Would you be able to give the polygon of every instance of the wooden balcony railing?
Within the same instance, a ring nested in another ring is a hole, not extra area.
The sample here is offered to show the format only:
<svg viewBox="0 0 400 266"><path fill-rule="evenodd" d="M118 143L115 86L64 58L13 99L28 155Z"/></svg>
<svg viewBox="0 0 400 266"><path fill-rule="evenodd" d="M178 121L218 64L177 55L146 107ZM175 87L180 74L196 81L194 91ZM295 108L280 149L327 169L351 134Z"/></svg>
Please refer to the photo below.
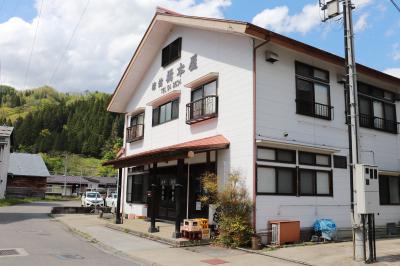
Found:
<svg viewBox="0 0 400 266"><path fill-rule="evenodd" d="M396 121L389 120L360 113L359 116L359 122L361 127L376 129L384 131L395 134L398 134L399 130L399 127L400 123Z"/></svg>
<svg viewBox="0 0 400 266"><path fill-rule="evenodd" d="M214 95L212 96L207 96L198 100L192 102L187 104L186 107L186 123L188 124L192 124L203 121L204 120L216 117L218 114L218 96Z"/></svg>
<svg viewBox="0 0 400 266"><path fill-rule="evenodd" d="M315 102L296 99L296 110L297 114L307 115L310 116L314 117L328 120L332 120L333 108L333 106L323 104Z"/></svg>
<svg viewBox="0 0 400 266"><path fill-rule="evenodd" d="M129 143L142 139L143 139L144 135L144 124L138 124L127 128L126 131L126 142Z"/></svg>

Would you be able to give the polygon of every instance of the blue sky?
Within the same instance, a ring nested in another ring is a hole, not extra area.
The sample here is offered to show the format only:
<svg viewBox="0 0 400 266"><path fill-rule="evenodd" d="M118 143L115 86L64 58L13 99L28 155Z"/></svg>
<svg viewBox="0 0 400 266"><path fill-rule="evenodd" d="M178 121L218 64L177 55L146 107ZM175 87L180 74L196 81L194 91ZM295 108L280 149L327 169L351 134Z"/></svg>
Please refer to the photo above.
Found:
<svg viewBox="0 0 400 266"><path fill-rule="evenodd" d="M43 0L43 5L41 0L0 0L0 49L5 52L0 57L1 64L0 81L21 88L26 88L48 84L64 90L75 90L98 89L111 92L150 20L157 4L187 14L222 17L250 22L339 55L343 55L343 30L341 21L320 22L317 1L311 0L196 0L158 0L87 0ZM388 0L353 0L357 6L354 12L354 22L356 30L356 58L358 62L368 66L400 77L400 14ZM116 30L101 24L101 18L108 18L117 25L123 25ZM82 13L84 14L75 34L72 33ZM124 45L112 43L117 40L125 40ZM99 61L106 51L108 60ZM93 40L99 40L93 53ZM38 20L38 14L42 4L42 17ZM86 3L88 4L87 13L83 12ZM66 76L75 78L66 80ZM82 68L83 61L87 67ZM96 73L88 71L93 68Z"/></svg>

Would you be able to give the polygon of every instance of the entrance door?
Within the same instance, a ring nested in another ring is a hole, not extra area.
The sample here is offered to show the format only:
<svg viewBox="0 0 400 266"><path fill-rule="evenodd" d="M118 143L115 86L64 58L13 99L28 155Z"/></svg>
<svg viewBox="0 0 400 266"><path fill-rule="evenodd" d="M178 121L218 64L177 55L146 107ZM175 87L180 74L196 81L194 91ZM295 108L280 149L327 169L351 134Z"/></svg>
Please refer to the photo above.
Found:
<svg viewBox="0 0 400 266"><path fill-rule="evenodd" d="M158 176L160 188L160 198L159 205L158 216L160 219L171 220L175 219L176 215L175 191L176 177L174 176Z"/></svg>

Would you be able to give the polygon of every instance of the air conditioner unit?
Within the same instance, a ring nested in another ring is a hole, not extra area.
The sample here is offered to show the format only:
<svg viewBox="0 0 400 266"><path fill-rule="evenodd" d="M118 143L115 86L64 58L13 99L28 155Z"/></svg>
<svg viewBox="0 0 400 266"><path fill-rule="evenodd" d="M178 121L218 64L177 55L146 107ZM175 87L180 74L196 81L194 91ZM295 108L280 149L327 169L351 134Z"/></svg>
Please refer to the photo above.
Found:
<svg viewBox="0 0 400 266"><path fill-rule="evenodd" d="M276 63L274 62L279 61L279 55L271 51L266 51L266 61L272 63Z"/></svg>
<svg viewBox="0 0 400 266"><path fill-rule="evenodd" d="M300 221L280 220L271 220L273 221L269 221L267 227L270 233L269 243L272 245L276 245L279 246L288 243L296 243L300 241Z"/></svg>
<svg viewBox="0 0 400 266"><path fill-rule="evenodd" d="M346 76L342 74L338 74L337 77L337 82L340 84L345 84L347 79L346 80Z"/></svg>
<svg viewBox="0 0 400 266"><path fill-rule="evenodd" d="M356 209L358 214L371 214L379 212L379 186L378 167L374 166L362 164L356 164L354 174L355 172L355 176L356 200L357 207Z"/></svg>

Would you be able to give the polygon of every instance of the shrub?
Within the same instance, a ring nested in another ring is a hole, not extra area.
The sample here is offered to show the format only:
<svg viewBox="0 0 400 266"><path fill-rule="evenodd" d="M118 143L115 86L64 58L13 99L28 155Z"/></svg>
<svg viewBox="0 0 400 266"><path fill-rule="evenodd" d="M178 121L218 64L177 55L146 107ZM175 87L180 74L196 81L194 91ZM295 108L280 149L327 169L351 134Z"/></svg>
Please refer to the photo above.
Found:
<svg viewBox="0 0 400 266"><path fill-rule="evenodd" d="M204 175L202 179L203 193L201 200L207 204L215 204L217 208L217 215L218 229L219 233L215 240L218 243L228 247L235 247L248 245L250 241L253 231L251 223L252 204L247 190L244 184L243 180L238 172L233 172L230 175L222 190L219 191L217 183L218 179L216 175L208 173Z"/></svg>

